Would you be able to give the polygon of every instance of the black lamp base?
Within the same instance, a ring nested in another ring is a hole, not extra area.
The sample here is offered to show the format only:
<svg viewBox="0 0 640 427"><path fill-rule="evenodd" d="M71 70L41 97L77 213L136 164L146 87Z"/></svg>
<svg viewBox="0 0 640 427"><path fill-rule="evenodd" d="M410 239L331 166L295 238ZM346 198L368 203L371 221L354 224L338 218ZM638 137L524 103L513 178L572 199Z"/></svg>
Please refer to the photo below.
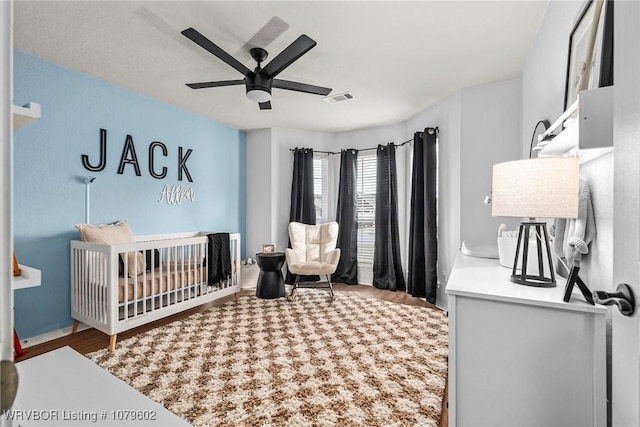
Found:
<svg viewBox="0 0 640 427"><path fill-rule="evenodd" d="M511 275L510 280L515 283L528 286L539 287L547 287L551 288L556 286L556 281L548 277L543 277L530 275L526 275L524 279L520 273L516 275Z"/></svg>
<svg viewBox="0 0 640 427"><path fill-rule="evenodd" d="M522 221L519 226L518 240L514 262L510 279L512 282L527 286L540 287L555 287L556 283L550 249L546 223L534 221ZM539 274L535 275L527 274L527 269L529 250L529 238L532 227L536 235L538 270ZM544 276L543 249L544 242L550 273L550 277ZM519 275L517 272L517 267L520 256L521 248L522 252L521 271Z"/></svg>

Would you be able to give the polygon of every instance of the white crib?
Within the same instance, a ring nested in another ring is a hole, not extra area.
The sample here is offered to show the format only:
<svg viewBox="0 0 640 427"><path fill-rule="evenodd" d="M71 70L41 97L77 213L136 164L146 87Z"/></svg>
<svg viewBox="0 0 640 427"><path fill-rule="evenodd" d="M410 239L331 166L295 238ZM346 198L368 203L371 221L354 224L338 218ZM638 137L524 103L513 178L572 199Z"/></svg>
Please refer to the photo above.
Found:
<svg viewBox="0 0 640 427"><path fill-rule="evenodd" d="M134 237L135 243L110 245L84 242L77 240L71 240L71 315L74 320L72 333L76 333L79 321L110 335L110 350L114 351L118 333L125 331L208 302L236 293L240 290L240 233L230 233L231 277L213 285L208 285L207 266L207 231L139 236Z"/></svg>

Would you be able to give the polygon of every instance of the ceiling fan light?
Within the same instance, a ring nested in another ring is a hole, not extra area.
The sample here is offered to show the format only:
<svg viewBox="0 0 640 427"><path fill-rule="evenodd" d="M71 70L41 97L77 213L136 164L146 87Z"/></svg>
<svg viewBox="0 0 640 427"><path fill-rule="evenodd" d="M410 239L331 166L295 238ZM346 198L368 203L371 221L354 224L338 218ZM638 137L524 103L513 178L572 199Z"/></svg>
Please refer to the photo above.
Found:
<svg viewBox="0 0 640 427"><path fill-rule="evenodd" d="M270 101L271 97L271 93L263 89L254 89L246 91L246 94L249 99L255 102L261 103L265 102Z"/></svg>

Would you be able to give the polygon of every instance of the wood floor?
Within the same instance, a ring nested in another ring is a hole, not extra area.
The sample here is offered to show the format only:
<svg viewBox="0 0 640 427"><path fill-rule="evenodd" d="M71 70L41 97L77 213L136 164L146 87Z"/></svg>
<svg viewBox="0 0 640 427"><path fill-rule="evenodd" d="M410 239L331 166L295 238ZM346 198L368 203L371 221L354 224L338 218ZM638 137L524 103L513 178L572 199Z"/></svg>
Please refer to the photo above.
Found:
<svg viewBox="0 0 640 427"><path fill-rule="evenodd" d="M28 354L20 359L20 361L66 346L70 347L82 354L86 354L109 347L109 336L94 329L88 329L81 332L27 348ZM359 285L354 286L339 284L334 284L334 291L356 293L364 297L388 301L401 304L428 307L435 307L422 299L414 298L404 292L395 292L377 289L371 286ZM234 299L233 295L204 305L197 307L152 323L118 334L118 341L123 340L135 335L188 316L194 313L206 310L211 307L219 306ZM442 403L442 414L440 422L440 427L448 426L448 412L447 403L448 383L444 393ZM255 295L255 291L240 291L239 296Z"/></svg>

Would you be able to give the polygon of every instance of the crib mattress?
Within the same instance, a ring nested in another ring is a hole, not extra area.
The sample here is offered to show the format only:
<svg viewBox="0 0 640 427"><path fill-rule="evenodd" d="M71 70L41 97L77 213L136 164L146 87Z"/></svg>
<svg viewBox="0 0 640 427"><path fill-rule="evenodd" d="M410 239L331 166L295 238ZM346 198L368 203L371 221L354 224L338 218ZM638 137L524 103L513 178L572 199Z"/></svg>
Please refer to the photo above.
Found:
<svg viewBox="0 0 640 427"><path fill-rule="evenodd" d="M132 278L119 277L118 300L121 303L125 302L125 291L127 301L131 301L160 294L164 292L177 290L189 287L196 284L207 283L207 267L198 265L189 267L185 265L184 270L184 274L182 269L175 270L171 268L168 272L165 267L162 271L158 268Z"/></svg>

